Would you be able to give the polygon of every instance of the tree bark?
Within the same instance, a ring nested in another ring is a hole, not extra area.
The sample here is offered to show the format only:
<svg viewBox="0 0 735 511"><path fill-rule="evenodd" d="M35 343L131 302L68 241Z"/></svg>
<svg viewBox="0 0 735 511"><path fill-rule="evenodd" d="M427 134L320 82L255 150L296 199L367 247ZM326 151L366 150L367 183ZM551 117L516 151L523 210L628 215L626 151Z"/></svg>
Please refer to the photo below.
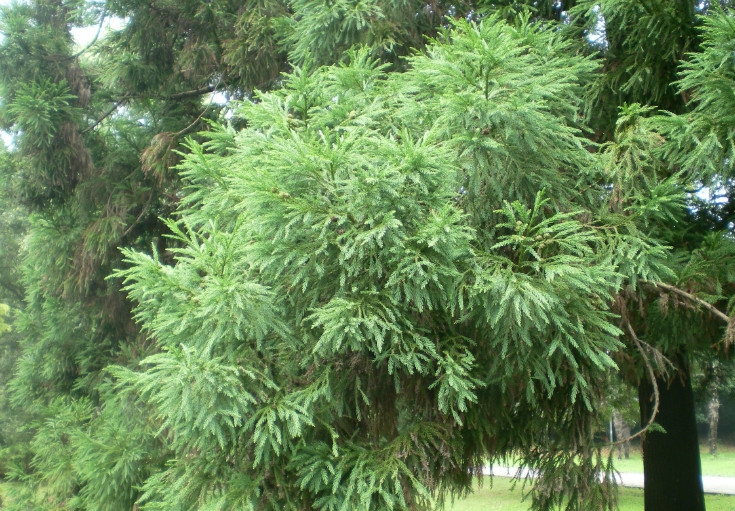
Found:
<svg viewBox="0 0 735 511"><path fill-rule="evenodd" d="M691 385L689 366L684 356L678 357L679 372L670 377L656 377L660 397L659 410L655 422L664 428L666 433L649 430L642 439L645 484L644 493L645 511L704 511L705 507L701 476L701 468L693 394ZM639 386L639 400L642 424L646 424L649 420L654 406L653 387L650 381L643 380Z"/></svg>
<svg viewBox="0 0 735 511"><path fill-rule="evenodd" d="M719 406L720 406L718 389L716 384L712 384L710 399L707 406L707 414L709 425L708 442L710 455L717 456L718 421L719 423Z"/></svg>

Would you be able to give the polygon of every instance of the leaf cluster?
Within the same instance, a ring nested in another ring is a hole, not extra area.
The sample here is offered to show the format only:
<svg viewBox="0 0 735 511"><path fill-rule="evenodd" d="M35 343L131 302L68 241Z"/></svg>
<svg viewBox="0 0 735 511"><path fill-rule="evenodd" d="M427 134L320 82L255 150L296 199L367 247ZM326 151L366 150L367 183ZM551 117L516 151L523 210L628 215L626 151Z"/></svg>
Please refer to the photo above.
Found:
<svg viewBox="0 0 735 511"><path fill-rule="evenodd" d="M367 48L348 53L349 63L326 68L299 67L284 79L283 88L242 103L238 112L248 125L243 131L216 126L207 142L189 141L181 170L188 187L176 223L168 223L179 247L165 254L125 251L130 268L116 272L137 304L135 317L164 351L145 360L142 372L116 369L117 380L151 408L175 454L170 468L146 481L144 501L150 509L257 505L270 509L401 509L431 507L451 493L466 492L474 469L486 459L505 456L512 447L528 449L530 463L543 466L553 458L534 455L533 446L558 434L549 449L588 453L598 385L615 366L609 354L619 348L619 329L607 307L622 281L622 252L610 252L596 214L585 195L574 193L572 185L592 158L581 136L579 112L584 81L595 65L585 57L563 57L565 47L550 30L524 25L513 27L491 18L479 24L458 23L402 76L388 74ZM502 189L484 190L510 163L518 177ZM555 70L565 62L566 74L522 73L532 62ZM542 189L563 183L568 193L552 200ZM609 493L574 493L576 502ZM486 136L488 147L464 148ZM651 271L642 259L637 274Z"/></svg>

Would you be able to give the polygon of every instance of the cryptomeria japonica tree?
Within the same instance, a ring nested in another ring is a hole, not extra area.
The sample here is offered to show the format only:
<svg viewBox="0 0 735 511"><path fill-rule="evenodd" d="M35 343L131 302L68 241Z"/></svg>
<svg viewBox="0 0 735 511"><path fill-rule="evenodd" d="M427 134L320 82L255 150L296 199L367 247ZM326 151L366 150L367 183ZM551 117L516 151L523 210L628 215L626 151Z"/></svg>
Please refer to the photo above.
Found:
<svg viewBox="0 0 735 511"><path fill-rule="evenodd" d="M621 350L619 318L609 310L621 288L668 277L669 250L640 228L657 197L637 196L625 215L611 213L607 169L590 147L580 118L585 88L598 64L575 54L557 31L526 23L513 27L493 17L476 24L460 22L420 55L410 59L407 73L389 74L363 50L350 52L348 65L324 68L298 68L286 77L283 88L240 104L237 114L248 126L239 133L223 125L203 144L190 141L180 172L187 185L178 218L168 224L178 244L172 265L160 255L126 251L129 269L118 272L136 303L136 318L163 351L143 361L145 371L113 370L122 387L138 393L175 449L176 462L146 482L144 502L147 508L388 509L430 508L449 494L466 492L480 466L516 451L542 475L533 492L538 509L560 504L572 509L605 508L613 498L607 463L592 441L599 425L595 408L614 363L610 355ZM659 190L678 212L681 205L675 188Z"/></svg>
<svg viewBox="0 0 735 511"><path fill-rule="evenodd" d="M30 474L17 472L25 493L9 505L34 502L43 508L129 509L135 502L149 509L252 508L285 509L415 509L466 491L481 465L514 452L543 475L533 489L535 508L603 509L614 501L608 461L592 442L601 422L597 406L612 370L639 386L643 423L658 422L645 433L646 509L703 509L689 380L689 356L725 352L732 294L732 75L728 58L734 35L731 13L694 1L433 2L256 2L242 6L221 2L112 2L107 5L60 1L23 3L3 11L1 122L16 134L18 197L33 211L26 243L26 310L18 330L26 339L13 384L15 402L33 417ZM109 13L128 19L123 29L78 53L73 47L69 27L97 22ZM242 100L231 123L218 124L214 90ZM120 282L134 302L140 333L130 317Z"/></svg>

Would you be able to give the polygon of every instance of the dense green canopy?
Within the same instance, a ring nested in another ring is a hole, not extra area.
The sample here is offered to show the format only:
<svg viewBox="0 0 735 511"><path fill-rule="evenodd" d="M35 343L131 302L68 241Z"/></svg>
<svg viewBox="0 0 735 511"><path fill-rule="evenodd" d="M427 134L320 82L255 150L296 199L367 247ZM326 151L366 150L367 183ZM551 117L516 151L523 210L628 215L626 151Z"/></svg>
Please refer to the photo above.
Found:
<svg viewBox="0 0 735 511"><path fill-rule="evenodd" d="M26 425L30 440L17 436L2 469L15 484L8 509L428 509L468 490L482 466L514 454L541 474L532 491L535 509L611 509L615 499L608 458L597 441L613 378L638 387L643 426L656 419L668 432L646 432L647 511L672 505L658 493L675 476L665 472L671 440L683 446L681 492L693 495L687 509L703 509L697 452L691 452L693 407L676 406L690 398L690 357L720 357L731 343L734 269L732 174L735 18L727 2L662 1L474 2L348 1L170 2L39 0L0 8L0 127L14 134L14 148L2 156L4 217L28 234L1 246L0 299L16 308L12 345L19 355L12 382L0 381L0 413L6 414L8 394ZM75 48L70 27L103 25L107 16L123 18L123 29L103 34L87 48ZM1 440L11 422L0 421Z"/></svg>

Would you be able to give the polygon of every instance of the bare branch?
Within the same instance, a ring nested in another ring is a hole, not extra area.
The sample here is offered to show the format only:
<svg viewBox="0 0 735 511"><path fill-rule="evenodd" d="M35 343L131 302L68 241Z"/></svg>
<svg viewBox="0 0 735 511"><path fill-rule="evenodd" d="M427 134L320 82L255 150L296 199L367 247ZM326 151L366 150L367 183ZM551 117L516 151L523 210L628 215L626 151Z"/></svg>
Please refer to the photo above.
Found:
<svg viewBox="0 0 735 511"><path fill-rule="evenodd" d="M107 16L106 12L103 12L96 33L94 37L90 43L75 54L68 58L72 59L76 59L88 50L95 44L99 37L105 20Z"/></svg>
<svg viewBox="0 0 735 511"><path fill-rule="evenodd" d="M148 200L137 217L129 226L122 235L121 239L126 237L140 221L144 215L148 210L150 206L154 196L155 195L151 192Z"/></svg>
<svg viewBox="0 0 735 511"><path fill-rule="evenodd" d="M114 102L113 107L100 117L95 123L81 131L82 134L89 132L95 128L103 121L119 108L121 104L122 104L127 100L129 96L125 96L119 100Z"/></svg>
<svg viewBox="0 0 735 511"><path fill-rule="evenodd" d="M174 134L174 137L177 137L189 132L202 118L209 109L213 103L214 99L215 93L220 82L218 81L212 88L211 92L213 93L210 98L209 101L197 118L189 125L181 130Z"/></svg>

